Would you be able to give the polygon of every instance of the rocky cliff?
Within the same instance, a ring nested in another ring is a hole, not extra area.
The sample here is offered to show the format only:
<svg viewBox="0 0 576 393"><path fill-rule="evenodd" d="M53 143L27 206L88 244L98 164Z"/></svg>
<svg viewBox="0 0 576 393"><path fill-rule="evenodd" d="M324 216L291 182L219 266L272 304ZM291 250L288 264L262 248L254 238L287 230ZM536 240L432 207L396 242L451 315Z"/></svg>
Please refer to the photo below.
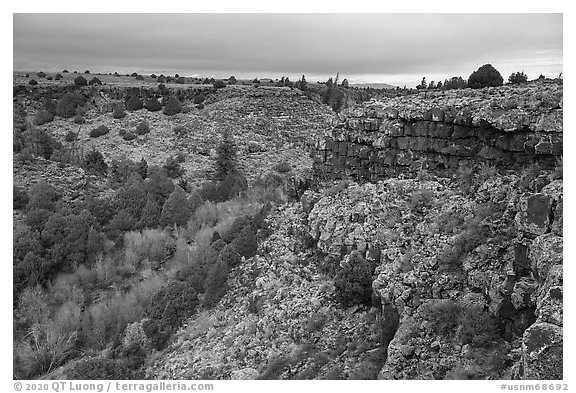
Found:
<svg viewBox="0 0 576 393"><path fill-rule="evenodd" d="M388 314L400 320L387 349L387 359L379 374L382 379L562 379L562 306L563 190L558 159L562 154L562 85L556 81L519 86L435 93L372 102L339 116L330 133L317 144L315 167L319 175L369 180L373 182L342 182L323 193L307 192L303 198L309 224L320 251L339 260L355 249L375 265L373 289L385 321ZM481 168L470 172L471 183L463 180L462 166ZM402 174L418 174L417 179L403 179ZM458 176L448 177L449 170Z"/></svg>
<svg viewBox="0 0 576 393"><path fill-rule="evenodd" d="M420 93L422 94L369 101L365 105L343 112L334 122L331 132L318 142L316 147L315 164L318 173L330 176L346 175L365 180L375 180L400 173L414 173L423 168L441 171L471 162L487 161L501 166L516 167L536 161L546 165L553 165L555 157L562 155L562 115L563 111L562 82L549 80L525 85L508 86L475 90L470 89Z"/></svg>

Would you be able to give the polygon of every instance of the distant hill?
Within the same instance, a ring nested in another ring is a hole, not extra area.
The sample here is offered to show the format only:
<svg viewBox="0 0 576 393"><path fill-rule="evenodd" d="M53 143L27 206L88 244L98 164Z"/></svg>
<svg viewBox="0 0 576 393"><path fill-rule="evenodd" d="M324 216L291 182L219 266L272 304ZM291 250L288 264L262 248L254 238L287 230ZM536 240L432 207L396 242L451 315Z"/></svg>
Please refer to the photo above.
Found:
<svg viewBox="0 0 576 393"><path fill-rule="evenodd" d="M366 88L371 87L369 88L380 89L396 89L397 86L390 85L385 83L362 83L360 84L350 84L351 87Z"/></svg>

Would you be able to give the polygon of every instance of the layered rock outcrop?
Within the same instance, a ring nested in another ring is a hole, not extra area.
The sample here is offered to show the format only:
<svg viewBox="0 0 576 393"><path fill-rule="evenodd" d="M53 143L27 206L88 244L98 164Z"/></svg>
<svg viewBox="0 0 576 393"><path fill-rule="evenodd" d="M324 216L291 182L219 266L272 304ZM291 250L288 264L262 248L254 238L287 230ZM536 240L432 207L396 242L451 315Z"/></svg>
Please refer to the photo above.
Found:
<svg viewBox="0 0 576 393"><path fill-rule="evenodd" d="M487 161L501 166L516 167L537 161L546 165L553 165L556 158L562 155L562 142L563 90L562 81L547 80L528 84L476 90L469 89L422 93L408 96L374 100L340 114L334 121L332 131L316 144L315 168L319 174L331 177L351 176L358 179L373 181L401 173L414 173L423 168L443 170L471 162Z"/></svg>
<svg viewBox="0 0 576 393"><path fill-rule="evenodd" d="M563 189L558 167L562 151L562 83L549 81L521 86L425 94L370 103L340 115L330 134L317 144L315 168L319 176L352 178L361 182L344 181L321 193L307 192L301 201L319 250L338 260L355 249L375 265L373 291L383 310L397 309L400 319L396 333L388 345L386 362L378 376L383 379L562 379L563 339L563 237L562 223ZM444 175L463 165L471 166L481 162L491 162L494 171L475 172L472 189L464 190L461 182ZM403 179L399 174L414 174L424 168L417 179ZM537 171L527 177L529 165Z"/></svg>

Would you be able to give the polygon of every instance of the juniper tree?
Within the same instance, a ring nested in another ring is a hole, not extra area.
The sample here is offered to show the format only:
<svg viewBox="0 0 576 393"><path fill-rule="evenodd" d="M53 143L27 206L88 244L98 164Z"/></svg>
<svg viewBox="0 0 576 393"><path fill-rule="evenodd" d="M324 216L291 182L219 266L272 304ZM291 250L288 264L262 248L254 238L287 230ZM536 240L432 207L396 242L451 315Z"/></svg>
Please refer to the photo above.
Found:
<svg viewBox="0 0 576 393"><path fill-rule="evenodd" d="M222 139L217 149L217 153L214 164L215 176L215 180L224 180L229 173L236 172L237 168L237 150L229 131L224 131L222 135Z"/></svg>
<svg viewBox="0 0 576 393"><path fill-rule="evenodd" d="M176 186L174 190L164 204L162 210L160 217L160 224L164 226L176 225L181 226L185 226L192 213L186 194L180 187Z"/></svg>

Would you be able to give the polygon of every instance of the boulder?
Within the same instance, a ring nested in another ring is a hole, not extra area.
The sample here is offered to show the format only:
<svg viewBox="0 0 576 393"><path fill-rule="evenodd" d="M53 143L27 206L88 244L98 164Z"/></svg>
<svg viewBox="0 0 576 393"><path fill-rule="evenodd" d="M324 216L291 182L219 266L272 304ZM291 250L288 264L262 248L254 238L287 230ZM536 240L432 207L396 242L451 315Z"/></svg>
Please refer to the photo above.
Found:
<svg viewBox="0 0 576 393"><path fill-rule="evenodd" d="M540 322L532 325L525 331L522 339L521 354L523 369L523 379L536 380L559 380L563 379L563 328L554 324L544 322Z"/></svg>
<svg viewBox="0 0 576 393"><path fill-rule="evenodd" d="M554 324L559 326L563 325L563 286L554 286L549 289L539 303L536 312L538 318L537 322L545 322Z"/></svg>
<svg viewBox="0 0 576 393"><path fill-rule="evenodd" d="M544 283L547 278L550 268L555 265L559 264L561 265L563 261L563 238L551 233L536 238L529 247L528 252L528 256L530 260L530 266L534 276L540 283Z"/></svg>
<svg viewBox="0 0 576 393"><path fill-rule="evenodd" d="M515 220L518 227L523 232L534 235L541 235L547 233L551 224L552 210L554 199L552 196L541 193L523 195L520 199L520 209Z"/></svg>

